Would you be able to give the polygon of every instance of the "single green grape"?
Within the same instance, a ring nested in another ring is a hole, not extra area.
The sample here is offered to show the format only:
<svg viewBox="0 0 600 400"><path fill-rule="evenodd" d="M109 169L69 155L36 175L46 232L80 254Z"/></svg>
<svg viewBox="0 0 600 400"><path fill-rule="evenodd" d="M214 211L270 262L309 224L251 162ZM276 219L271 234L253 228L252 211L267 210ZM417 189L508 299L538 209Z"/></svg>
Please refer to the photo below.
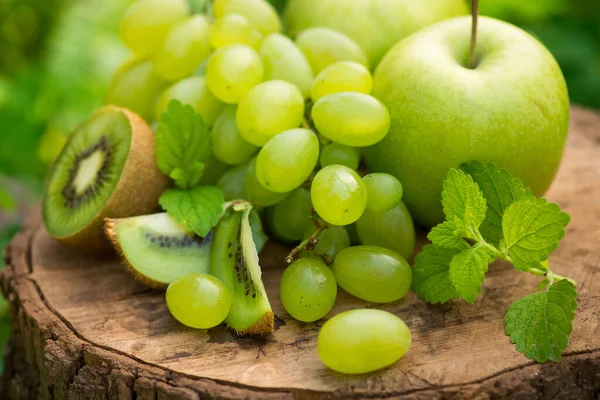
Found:
<svg viewBox="0 0 600 400"><path fill-rule="evenodd" d="M225 103L236 104L241 100L243 96L262 81L263 77L263 69L261 60L256 51L247 45L235 44L223 47L214 52L208 62L206 74L206 78L208 86L215 96Z"/></svg>
<svg viewBox="0 0 600 400"><path fill-rule="evenodd" d="M221 18L227 14L235 13L243 16L257 29L264 35L281 31L281 22L276 10L266 0L215 0L213 4L213 12L216 18Z"/></svg>
<svg viewBox="0 0 600 400"><path fill-rule="evenodd" d="M167 83L154 73L152 62L148 61L134 59L126 62L119 68L113 76L107 91L106 99L106 103L126 108L136 113L149 122L153 121L154 113L154 103L159 94L163 91Z"/></svg>
<svg viewBox="0 0 600 400"><path fill-rule="evenodd" d="M145 57L155 54L162 46L169 32L174 25L188 17L190 12L187 0L138 0L131 5L126 12L121 22L120 33L121 39L125 45L135 52L138 56Z"/></svg>
<svg viewBox="0 0 600 400"><path fill-rule="evenodd" d="M313 73L310 65L302 52L290 38L278 33L274 33L267 36L263 42L259 52L264 68L264 81L281 80L289 82L295 85L300 91L304 98L309 98L313 80Z"/></svg>
<svg viewBox="0 0 600 400"><path fill-rule="evenodd" d="M375 371L393 364L406 354L412 342L412 336L408 327L400 318L388 312L376 309L354 309L337 314L322 326L317 339L317 348L320 359L326 366L335 371L348 374L360 374Z"/></svg>
<svg viewBox="0 0 600 400"><path fill-rule="evenodd" d="M256 164L256 177L262 185L272 191L279 193L285 193L293 190L303 184L310 175L317 163L319 155L319 142L315 133L307 129L300 128L283 131L268 141L258 154Z"/></svg>
<svg viewBox="0 0 600 400"><path fill-rule="evenodd" d="M211 49L208 41L209 31L209 23L205 16L197 15L180 22L173 26L168 35L163 45L154 57L154 66L156 74L169 81L175 81L192 75L202 61L210 55Z"/></svg>
<svg viewBox="0 0 600 400"><path fill-rule="evenodd" d="M357 233L361 243L367 245L374 245L390 249L398 253L406 259L410 259L414 253L415 247L415 229L413 221L409 212L403 202L401 202L389 211L378 213L367 209L361 217L355 224Z"/></svg>
<svg viewBox="0 0 600 400"><path fill-rule="evenodd" d="M283 200L270 209L269 218L269 224L271 231L276 238L284 242L292 243L302 241L303 235L308 228L313 225L311 217L312 204L310 198L310 191L302 187L299 187Z"/></svg>
<svg viewBox="0 0 600 400"><path fill-rule="evenodd" d="M396 206L401 201L403 193L403 188L399 180L392 175L385 173L372 173L363 177L363 180L366 186L368 195L367 209L377 212L384 212L389 210Z"/></svg>
<svg viewBox="0 0 600 400"><path fill-rule="evenodd" d="M198 184L207 185L215 185L222 176L230 169L229 165L223 163L219 160L211 153L210 157L205 163L203 174Z"/></svg>
<svg viewBox="0 0 600 400"><path fill-rule="evenodd" d="M256 157L254 157L249 164L246 170L243 189L244 191L244 199L245 199L257 205L266 207L274 205L282 201L289 193L276 193L264 187L258 180L255 173L256 163Z"/></svg>
<svg viewBox="0 0 600 400"><path fill-rule="evenodd" d="M322 70L315 79L311 91L311 98L314 102L327 95L340 92L358 92L367 94L371 93L373 85L373 79L370 72L364 65L350 61L341 61L329 65Z"/></svg>
<svg viewBox="0 0 600 400"><path fill-rule="evenodd" d="M363 213L365 209L367 201L367 191L364 183L358 174L353 170L347 167L339 165L330 165L322 169L318 172L313 180L311 187L311 199L314 207L319 216L329 223L335 225L348 225L358 220Z"/></svg>
<svg viewBox="0 0 600 400"><path fill-rule="evenodd" d="M314 104L311 113L315 126L321 134L331 141L349 146L360 147L370 146L379 142L387 135L390 127L390 115L386 107L378 100L368 94L353 92L342 92L328 95L321 98Z"/></svg>
<svg viewBox="0 0 600 400"><path fill-rule="evenodd" d="M339 252L335 258L332 269L338 283L345 291L362 300L379 303L389 303L404 297L410 288L412 277L412 270L407 261L399 254L391 250L376 246L362 246L349 247Z"/></svg>
<svg viewBox="0 0 600 400"><path fill-rule="evenodd" d="M311 66L313 73L318 74L329 65L339 61L353 61L369 68L369 62L364 52L352 39L340 32L329 28L319 27L314 27L303 31L296 37L296 44L304 54Z"/></svg>
<svg viewBox="0 0 600 400"><path fill-rule="evenodd" d="M166 111L170 101L176 99L193 107L196 112L200 114L207 125L212 126L223 109L225 105L213 95L206 84L205 78L201 76L194 76L177 82L168 88L161 94L156 103L156 120L159 120L162 113Z"/></svg>
<svg viewBox="0 0 600 400"><path fill-rule="evenodd" d="M168 287L166 293L166 301L168 308L171 313L178 321L187 326L199 329L208 329L216 326L223 322L229 312L231 303L230 294L220 280L210 275L201 273L194 273L179 278L173 281Z"/></svg>
<svg viewBox="0 0 600 400"><path fill-rule="evenodd" d="M360 161L361 153L359 149L333 142L323 147L319 159L319 164L323 167L336 164L345 166L351 169L355 170L358 168Z"/></svg>
<svg viewBox="0 0 600 400"><path fill-rule="evenodd" d="M222 191L224 196L225 201L240 199L243 199L244 195L243 189L246 172L249 163L243 163L233 167L223 174L216 184Z"/></svg>
<svg viewBox="0 0 600 400"><path fill-rule="evenodd" d="M210 32L210 45L216 49L232 44L245 44L257 50L260 48L263 37L259 30L253 27L244 16L237 14L227 14L222 17L217 19L211 27Z"/></svg>
<svg viewBox="0 0 600 400"><path fill-rule="evenodd" d="M262 83L252 88L241 100L237 109L236 120L240 135L249 142L257 146L263 146L274 136L286 130L298 127L301 123L304 113L304 100L299 89L289 82L278 80L274 80Z"/></svg>
<svg viewBox="0 0 600 400"><path fill-rule="evenodd" d="M212 147L214 155L221 161L230 165L236 165L249 159L252 155L258 151L259 148L249 143L240 136L236 124L236 106L229 105L224 109L213 126L212 135Z"/></svg>
<svg viewBox="0 0 600 400"><path fill-rule="evenodd" d="M335 302L337 294L337 286L335 278L331 270L321 259L315 257L299 258L286 268L282 276L280 283L280 297L282 304L285 309L294 319L304 322L312 322L323 318L332 308Z"/></svg>
<svg viewBox="0 0 600 400"><path fill-rule="evenodd" d="M346 227L340 226L330 225L317 236L318 240L317 244L309 250L303 253L319 256L325 256L332 259L341 251L350 246L350 238ZM304 232L303 240L305 240L312 236L316 230L315 226L312 223Z"/></svg>

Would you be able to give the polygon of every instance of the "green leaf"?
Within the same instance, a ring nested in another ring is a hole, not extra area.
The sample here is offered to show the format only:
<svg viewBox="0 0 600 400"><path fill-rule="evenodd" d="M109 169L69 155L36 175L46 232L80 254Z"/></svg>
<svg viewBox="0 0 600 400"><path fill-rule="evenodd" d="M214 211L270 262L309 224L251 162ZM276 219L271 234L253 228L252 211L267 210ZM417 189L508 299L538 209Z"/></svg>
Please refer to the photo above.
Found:
<svg viewBox="0 0 600 400"><path fill-rule="evenodd" d="M188 181L188 176L202 176L205 167L204 163L200 162L195 162L185 171L180 168L174 168L171 172L169 176L175 183L177 187L181 188L185 188L193 186L197 184L197 181Z"/></svg>
<svg viewBox="0 0 600 400"><path fill-rule="evenodd" d="M538 285L537 289L538 291L545 290L548 286L550 284L550 280L548 278L544 278Z"/></svg>
<svg viewBox="0 0 600 400"><path fill-rule="evenodd" d="M186 189L197 185L204 171L204 164L211 154L211 136L207 126L204 122L201 115L195 112L191 106L183 104L177 100L171 100L166 113L162 113L156 133L156 154L158 167L166 175L172 178L179 188Z"/></svg>
<svg viewBox="0 0 600 400"><path fill-rule="evenodd" d="M168 189L160 197L159 202L163 209L172 217L185 226L191 231L202 237L206 236L209 232L217 223L222 213L222 205L224 202L223 193L219 188L210 186L202 186L189 190L175 189Z"/></svg>
<svg viewBox="0 0 600 400"><path fill-rule="evenodd" d="M460 251L456 249L442 248L431 244L425 246L422 252L417 255L415 259L415 264L412 270L413 275L412 280L412 290L423 300L432 304L446 302L455 296L455 289L449 277L449 268L452 258Z"/></svg>
<svg viewBox="0 0 600 400"><path fill-rule="evenodd" d="M525 188L521 180L512 176L509 171L500 168L490 162L484 163L477 161L471 162L462 164L460 168L471 176L478 185L486 200L487 208L486 217L479 229L484 239L490 243L498 245L503 236L502 227L502 216L507 208L514 202L526 196L531 195L531 189Z"/></svg>
<svg viewBox="0 0 600 400"><path fill-rule="evenodd" d="M449 248L464 249L468 247L456 227L454 223L449 221L446 221L440 224L439 224L431 230L427 237L432 243L440 247Z"/></svg>
<svg viewBox="0 0 600 400"><path fill-rule="evenodd" d="M525 271L539 267L539 263L548 259L548 255L558 247L559 241L565 236L565 228L570 219L569 215L561 211L559 206L548 202L544 199L537 199L531 195L519 200L508 207L504 214L502 221L504 236L504 249L511 258L515 268Z"/></svg>
<svg viewBox="0 0 600 400"><path fill-rule="evenodd" d="M443 183L442 201L443 209L448 221L452 221L458 229L462 230L464 236L471 237L471 229L478 229L481 223L484 221L486 213L486 202L478 186L471 177L460 170L454 169L450 169L446 179Z"/></svg>
<svg viewBox="0 0 600 400"><path fill-rule="evenodd" d="M576 292L572 284L566 280L560 280L551 285L547 291L534 293L518 300L509 307L505 316L506 334L510 336L511 342L515 344L518 351L524 353L526 357L542 363L549 360L559 362L562 351L568 346L568 338L572 330L572 322L577 305L576 298Z"/></svg>
<svg viewBox="0 0 600 400"><path fill-rule="evenodd" d="M488 265L491 261L487 252L484 248L478 247L474 247L463 251L453 257L450 264L449 275L450 280L455 288L457 296L463 299L467 302L471 304L475 302L481 290L485 275L488 269Z"/></svg>

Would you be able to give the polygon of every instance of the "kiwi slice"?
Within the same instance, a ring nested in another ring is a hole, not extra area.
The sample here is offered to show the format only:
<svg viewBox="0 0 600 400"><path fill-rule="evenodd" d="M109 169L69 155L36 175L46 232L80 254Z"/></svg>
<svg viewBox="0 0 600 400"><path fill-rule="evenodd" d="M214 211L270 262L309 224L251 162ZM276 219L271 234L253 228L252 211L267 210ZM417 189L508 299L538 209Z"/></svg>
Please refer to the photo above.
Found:
<svg viewBox="0 0 600 400"><path fill-rule="evenodd" d="M209 269L212 232L203 239L188 231L164 212L143 216L114 219L106 218L105 223L105 232L121 256L126 267L133 276L147 285L154 288L164 288L175 279L191 273L208 273Z"/></svg>
<svg viewBox="0 0 600 400"><path fill-rule="evenodd" d="M274 316L262 281L257 248L255 244L255 236L262 248L265 236L261 231L258 214L248 205L244 207L230 207L225 213L216 229L211 251L210 273L222 281L229 291L231 296L231 308L225 322L231 329L239 335L272 334L274 327Z"/></svg>
<svg viewBox="0 0 600 400"><path fill-rule="evenodd" d="M139 116L127 110L108 105L99 110L73 131L50 171L48 176L42 206L43 218L48 234L65 243L89 251L96 251L109 248L109 243L102 231L104 217L126 217L151 213L157 208L159 196L168 185L169 181L157 168L154 154L155 140L153 132Z"/></svg>

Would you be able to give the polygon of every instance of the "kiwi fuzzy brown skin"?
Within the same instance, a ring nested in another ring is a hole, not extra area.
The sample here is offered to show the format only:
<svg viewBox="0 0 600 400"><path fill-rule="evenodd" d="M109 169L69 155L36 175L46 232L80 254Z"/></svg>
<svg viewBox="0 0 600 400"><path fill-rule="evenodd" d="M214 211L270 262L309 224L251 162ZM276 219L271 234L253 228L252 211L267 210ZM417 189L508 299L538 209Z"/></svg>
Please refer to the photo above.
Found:
<svg viewBox="0 0 600 400"><path fill-rule="evenodd" d="M131 128L131 142L129 152L118 182L113 192L102 209L98 213L85 227L70 235L54 238L67 245L89 253L98 253L110 250L111 245L103 230L104 219L127 217L148 214L158 209L158 199L164 190L168 188L170 181L157 167L155 155L155 136L152 130L140 116L126 109L110 105L99 109L96 113L106 110L113 110L122 112L128 118Z"/></svg>
<svg viewBox="0 0 600 400"><path fill-rule="evenodd" d="M261 319L249 328L243 330L239 330L235 329L230 326L227 326L229 330L233 332L237 336L241 337L248 336L252 336L269 334L274 332L274 313L269 311L265 313Z"/></svg>

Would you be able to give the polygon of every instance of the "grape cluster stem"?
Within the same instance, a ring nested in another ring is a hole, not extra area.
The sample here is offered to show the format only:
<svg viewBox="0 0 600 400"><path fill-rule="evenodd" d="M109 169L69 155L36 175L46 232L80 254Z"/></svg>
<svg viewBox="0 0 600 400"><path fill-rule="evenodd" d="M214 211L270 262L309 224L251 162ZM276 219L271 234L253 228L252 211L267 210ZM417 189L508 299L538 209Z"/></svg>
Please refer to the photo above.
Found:
<svg viewBox="0 0 600 400"><path fill-rule="evenodd" d="M327 228L327 225L319 225L316 231L305 240L295 247L291 251L285 259L286 264L291 264L296 256L304 249L309 245L313 246L319 243L318 237L323 230Z"/></svg>

